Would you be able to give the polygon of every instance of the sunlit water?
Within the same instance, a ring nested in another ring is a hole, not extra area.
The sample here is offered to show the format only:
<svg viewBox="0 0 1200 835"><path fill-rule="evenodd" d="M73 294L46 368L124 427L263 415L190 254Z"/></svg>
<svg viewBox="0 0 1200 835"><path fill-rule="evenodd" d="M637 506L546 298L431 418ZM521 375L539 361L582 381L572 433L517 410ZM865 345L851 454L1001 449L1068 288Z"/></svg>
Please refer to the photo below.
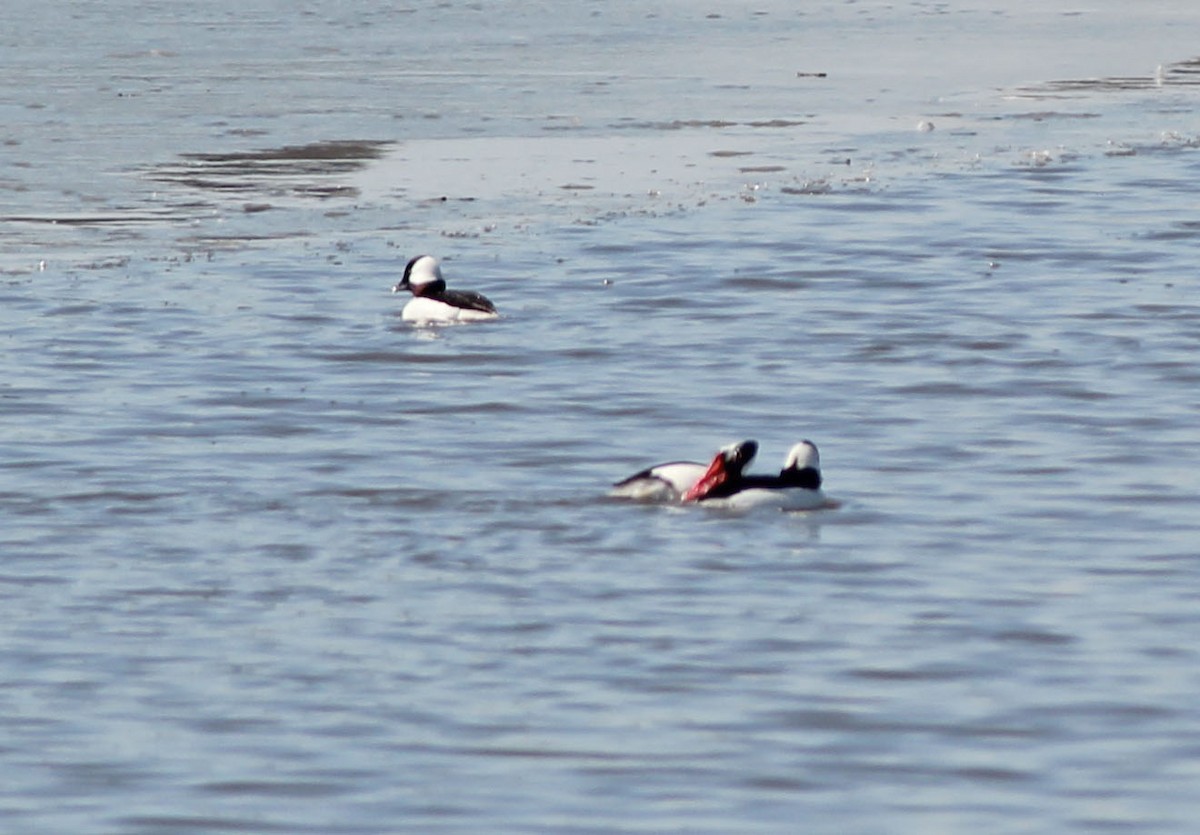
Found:
<svg viewBox="0 0 1200 835"><path fill-rule="evenodd" d="M737 11L680 4L416 5L400 9L181 7L129 2L100 13L58 1L29 7L5 25L0 182L3 379L0 383L0 596L0 823L12 832L1159 832L1190 831L1200 773L1200 570L1195 420L1200 410L1196 100L1193 8L995 9L983 4L766 3ZM835 511L790 516L639 506L606 498L609 483L657 460L707 457L723 442L758 439L758 471L770 471L800 437L819 444ZM440 329L410 328L389 290L410 255L439 254L450 285L487 292L505 315L498 323Z"/></svg>

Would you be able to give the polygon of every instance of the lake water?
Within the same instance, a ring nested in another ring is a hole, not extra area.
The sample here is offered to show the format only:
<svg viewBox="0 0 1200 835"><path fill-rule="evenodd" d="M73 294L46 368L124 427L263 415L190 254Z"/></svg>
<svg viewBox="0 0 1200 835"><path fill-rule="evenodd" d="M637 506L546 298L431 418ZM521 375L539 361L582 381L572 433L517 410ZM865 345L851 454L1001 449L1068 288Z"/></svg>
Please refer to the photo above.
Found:
<svg viewBox="0 0 1200 835"><path fill-rule="evenodd" d="M340 832L1188 832L1200 810L1200 470L1196 462L1200 394L1198 25L1194 3L903 2L607 3L72 3L53 0L9 10L0 40L0 335L4 373L0 383L0 830L73 833ZM755 437L765 472L801 437L819 444L834 511L792 515L638 506L606 499L609 483L658 460L707 458L723 442ZM450 286L485 291L505 314L498 323L438 329L408 327L389 289L411 255L438 254Z"/></svg>

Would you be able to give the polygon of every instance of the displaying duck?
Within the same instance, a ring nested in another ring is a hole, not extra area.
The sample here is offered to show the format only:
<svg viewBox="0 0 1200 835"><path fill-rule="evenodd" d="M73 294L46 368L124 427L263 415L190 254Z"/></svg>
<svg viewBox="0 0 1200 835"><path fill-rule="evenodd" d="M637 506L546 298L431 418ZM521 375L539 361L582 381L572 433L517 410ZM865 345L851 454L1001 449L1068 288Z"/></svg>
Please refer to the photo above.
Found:
<svg viewBox="0 0 1200 835"><path fill-rule="evenodd" d="M772 507L784 510L810 510L834 506L821 490L822 482L819 453L816 445L805 439L790 449L778 476L748 475L727 468L719 456L713 460L709 467L682 496L682 502L698 502L706 506L745 509L756 507Z"/></svg>
<svg viewBox="0 0 1200 835"><path fill-rule="evenodd" d="M498 314L492 302L480 293L470 291L448 290L440 269L440 262L431 255L421 255L413 258L407 263L401 281L392 288L392 292L410 291L414 297L402 309L401 318L406 321L422 323L445 323L490 320L498 318Z"/></svg>
<svg viewBox="0 0 1200 835"><path fill-rule="evenodd" d="M754 457L758 448L757 441L748 440L728 445L720 449L709 464L687 461L673 461L652 466L616 483L609 494L618 497L650 502L679 502L706 474L718 472L724 474L725 479L738 479L742 471Z"/></svg>

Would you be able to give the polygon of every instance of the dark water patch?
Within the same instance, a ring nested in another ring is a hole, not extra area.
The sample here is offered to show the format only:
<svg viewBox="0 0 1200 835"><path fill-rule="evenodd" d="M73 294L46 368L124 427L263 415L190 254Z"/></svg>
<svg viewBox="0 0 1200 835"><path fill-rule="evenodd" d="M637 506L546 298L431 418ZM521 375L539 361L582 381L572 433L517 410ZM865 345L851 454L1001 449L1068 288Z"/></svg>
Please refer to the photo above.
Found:
<svg viewBox="0 0 1200 835"><path fill-rule="evenodd" d="M583 362L600 361L620 356L622 352L616 348L606 348L590 346L577 346L573 347L566 347L554 352L558 357L569 360Z"/></svg>
<svg viewBox="0 0 1200 835"><path fill-rule="evenodd" d="M1102 577L1133 578L1159 578L1184 577L1191 573L1190 568L1186 571L1181 569L1165 568L1108 568L1096 567L1083 569L1085 573L1091 576Z"/></svg>
<svg viewBox="0 0 1200 835"><path fill-rule="evenodd" d="M428 510L446 506L452 499L446 495L420 488L399 488L395 487L379 488L345 487L332 487L302 492L301 496L321 498L345 498L361 501L369 505L385 507L402 507L410 511Z"/></svg>
<svg viewBox="0 0 1200 835"><path fill-rule="evenodd" d="M1009 643L1026 644L1038 646L1061 646L1074 643L1078 640L1076 636L1042 630L1026 629L1006 630L994 634L994 639L1002 643Z"/></svg>
<svg viewBox="0 0 1200 835"><path fill-rule="evenodd" d="M337 197L349 198L358 196L359 191L356 187L331 185L294 185L291 192L299 196L326 199Z"/></svg>
<svg viewBox="0 0 1200 835"><path fill-rule="evenodd" d="M975 668L940 665L921 668L906 668L882 667L850 669L845 673L850 677L865 680L899 682L951 681L970 678L978 678L983 671Z"/></svg>
<svg viewBox="0 0 1200 835"><path fill-rule="evenodd" d="M1173 563L1185 564L1186 567L1200 567L1200 552L1190 551L1148 555L1142 559L1150 562Z"/></svg>
<svg viewBox="0 0 1200 835"><path fill-rule="evenodd" d="M120 790L143 786L152 775L144 769L115 762L94 761L88 762L54 763L51 767L57 777L74 790L83 792Z"/></svg>
<svg viewBox="0 0 1200 835"><path fill-rule="evenodd" d="M529 411L527 407L521 404L505 401L486 401L482 402L449 404L432 406L406 405L400 417L411 415L442 415L471 414L486 415L517 414Z"/></svg>
<svg viewBox="0 0 1200 835"><path fill-rule="evenodd" d="M795 793L826 790L830 787L828 783L796 777L795 775L757 775L744 778L742 782L746 788L756 792L780 793L787 795Z"/></svg>
<svg viewBox="0 0 1200 835"><path fill-rule="evenodd" d="M798 291L806 288L807 282L802 275L784 277L751 275L736 275L725 280L725 285L730 287L771 293L778 292Z"/></svg>
<svg viewBox="0 0 1200 835"><path fill-rule="evenodd" d="M305 312L300 312L296 313L289 313L279 314L271 313L265 314L267 318L277 319L281 321L305 325L309 325L320 326L338 323L340 321L337 317L324 314Z"/></svg>
<svg viewBox="0 0 1200 835"><path fill-rule="evenodd" d="M160 213L147 213L144 208L121 213L91 214L20 215L10 215L0 216L0 222L35 224L57 226L109 226L125 224L138 224L159 223L175 214L174 210L165 210Z"/></svg>
<svg viewBox="0 0 1200 835"><path fill-rule="evenodd" d="M69 414L72 410L67 406L48 399L35 399L26 394L5 394L0 397L0 407L5 415L62 415ZM5 462L2 466L20 466L19 462ZM27 466L38 466L36 461L28 461ZM52 395L59 396L59 392ZM65 392L60 395L66 396Z"/></svg>
<svg viewBox="0 0 1200 835"><path fill-rule="evenodd" d="M1149 91L1165 87L1200 85L1200 59L1191 59L1164 65L1153 74L1144 76L1121 76L1060 80L1017 88L1017 96L1039 99L1068 98L1083 96Z"/></svg>
<svg viewBox="0 0 1200 835"><path fill-rule="evenodd" d="M61 575L44 575L28 574L24 575L10 574L0 574L0 585L24 587L47 586L57 586L74 581Z"/></svg>
<svg viewBox="0 0 1200 835"><path fill-rule="evenodd" d="M1032 392L1041 392L1070 400L1085 401L1100 401L1112 399L1118 396L1110 392L1084 387L1064 381L1055 380L1023 381L1017 380L1012 383L1019 387L1023 387L1023 395Z"/></svg>
<svg viewBox="0 0 1200 835"><path fill-rule="evenodd" d="M1013 476L1038 478L1052 476L1062 476L1074 472L1071 467L1062 466L1040 465L1038 466L1022 466L1006 468L1005 472Z"/></svg>
<svg viewBox="0 0 1200 835"><path fill-rule="evenodd" d="M932 381L928 382L894 386L893 391L903 396L965 397L966 398L983 397L995 397L1005 392L995 388L987 388L954 381ZM1019 393L1011 392L1007 396L1018 396Z"/></svg>
<svg viewBox="0 0 1200 835"><path fill-rule="evenodd" d="M737 126L739 122L719 119L701 119L658 121L640 121L629 119L614 123L610 127L620 129L656 131L677 131L687 129L723 129Z"/></svg>
<svg viewBox="0 0 1200 835"><path fill-rule="evenodd" d="M211 600L231 596L230 590L216 586L205 586L203 587L173 588L157 587L143 587L126 589L122 590L121 594L130 598L139 598L159 600L163 599L178 600Z"/></svg>
<svg viewBox="0 0 1200 835"><path fill-rule="evenodd" d="M924 733L952 738L1011 739L1024 739L1041 737L1044 733L1043 729L1025 721L1009 723L990 722L933 723L917 719L907 722L886 718L866 706L843 708L806 708L771 711L761 718L771 726L797 729L859 733L888 733L895 732Z"/></svg>
<svg viewBox="0 0 1200 835"><path fill-rule="evenodd" d="M69 504L85 503L126 504L142 504L155 502L184 495L183 493L175 493L143 492L111 490L67 494L57 497L58 501Z"/></svg>
<svg viewBox="0 0 1200 835"><path fill-rule="evenodd" d="M1134 237L1144 240L1155 241L1166 241L1191 240L1200 236L1200 221L1176 221L1165 229L1139 233L1135 233ZM1192 189L1192 184L1171 182L1167 187Z"/></svg>
<svg viewBox="0 0 1200 835"><path fill-rule="evenodd" d="M1067 700L1059 704L1031 705L1025 709L1033 719L1061 721L1070 724L1077 724L1089 719L1100 719L1106 725L1121 727L1147 723L1162 722L1178 718L1178 711L1160 704L1129 702L1098 699L1084 700Z"/></svg>
<svg viewBox="0 0 1200 835"><path fill-rule="evenodd" d="M289 230L272 233L217 235L198 235L180 236L179 243L187 249L207 252L208 260L212 260L214 251L221 252L237 251L256 245L264 245L309 237L311 233L304 230ZM189 257L198 260L201 256L194 251Z"/></svg>
<svg viewBox="0 0 1200 835"><path fill-rule="evenodd" d="M644 757L594 749L570 748L556 748L510 745L477 746L452 747L457 753L507 759L556 760L567 760L579 763L616 762L636 762ZM673 761L670 755L663 755L660 759L665 762Z"/></svg>
<svg viewBox="0 0 1200 835"><path fill-rule="evenodd" d="M1200 57L1170 64L1166 68L1168 78L1173 79L1177 77L1180 83L1200 84Z"/></svg>
<svg viewBox="0 0 1200 835"><path fill-rule="evenodd" d="M989 352L1000 352L1016 348L1024 340L1023 336L1012 339L975 339L959 341L955 341L955 347L970 351Z"/></svg>
<svg viewBox="0 0 1200 835"><path fill-rule="evenodd" d="M201 784L196 787L198 791L225 797L239 797L243 796L288 798L305 797L329 797L344 794L353 789L345 784L305 781L260 781L245 780L241 781L217 781Z"/></svg>
<svg viewBox="0 0 1200 835"><path fill-rule="evenodd" d="M260 546L258 550L266 557L280 559L289 562L303 562L313 558L317 553L315 548L309 545L293 543L272 543Z"/></svg>
<svg viewBox="0 0 1200 835"><path fill-rule="evenodd" d="M667 314L683 310L709 310L712 306L711 300L705 298L683 294L674 295L642 296L620 300L615 306L615 310L646 314L658 313ZM714 316L722 315L714 312Z"/></svg>
<svg viewBox="0 0 1200 835"><path fill-rule="evenodd" d="M1175 304L1145 303L1134 305L1133 309L1140 313L1152 314L1156 318L1179 321L1192 322L1200 322L1200 306L1185 302Z"/></svg>
<svg viewBox="0 0 1200 835"><path fill-rule="evenodd" d="M1154 75L1149 76L1115 77L1053 81L1031 86L1018 88L1017 95L1024 97L1038 99L1069 98L1083 95L1152 90L1162 84Z"/></svg>
<svg viewBox="0 0 1200 835"><path fill-rule="evenodd" d="M256 817L177 815L137 815L117 818L115 822L124 831L135 835L142 832L151 833L200 833L215 832L260 833L289 832L299 833L328 831L323 826L309 826L296 821L288 823L272 823ZM347 828L345 832L350 835L354 830Z"/></svg>
<svg viewBox="0 0 1200 835"><path fill-rule="evenodd" d="M300 145L292 145L269 149L234 152L199 152L181 154L182 162L161 165L149 170L149 179L210 191L239 193L283 189L296 196L323 199L340 196L353 196L357 191L350 186L322 183L320 179L347 175L363 169L371 162L381 158L394 143L390 141L360 140L332 140Z"/></svg>
<svg viewBox="0 0 1200 835"><path fill-rule="evenodd" d="M336 140L255 151L218 153L190 153L180 155L185 159L205 163L216 167L228 166L236 173L246 169L270 173L342 173L359 169L368 161L379 158L393 143L389 141Z"/></svg>
<svg viewBox="0 0 1200 835"><path fill-rule="evenodd" d="M978 766L946 769L945 776L956 777L974 783L998 783L1005 784L1031 782L1041 779L1038 773L1034 771L1009 768Z"/></svg>
<svg viewBox="0 0 1200 835"><path fill-rule="evenodd" d="M1049 110L1051 111L1041 111L1012 114L1007 118L1018 120L1025 120L1039 122L1054 119L1093 119L1100 118L1102 114L1085 112L1083 113L1077 113Z"/></svg>

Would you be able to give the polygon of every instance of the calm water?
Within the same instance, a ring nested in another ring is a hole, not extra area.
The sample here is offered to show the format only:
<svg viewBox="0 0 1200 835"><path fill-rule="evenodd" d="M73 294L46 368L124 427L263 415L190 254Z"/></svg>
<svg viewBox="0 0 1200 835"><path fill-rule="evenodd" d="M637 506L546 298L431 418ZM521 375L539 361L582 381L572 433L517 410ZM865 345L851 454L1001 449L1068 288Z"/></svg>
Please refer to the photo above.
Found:
<svg viewBox="0 0 1200 835"><path fill-rule="evenodd" d="M583 4L167 4L129 0L96 8L52 0L10 14L0 38L0 348L0 597L0 829L13 832L135 833L232 832L1188 832L1200 810L1200 477L1196 462L1200 136L1196 9L1189 3L1130 4L942 3ZM818 442L837 511L793 516L632 506L605 499L607 484L656 460L706 457L722 442L756 437L766 471L802 436ZM486 291L506 315L500 323L438 330L410 329L388 291L407 257L438 253L451 285Z"/></svg>

